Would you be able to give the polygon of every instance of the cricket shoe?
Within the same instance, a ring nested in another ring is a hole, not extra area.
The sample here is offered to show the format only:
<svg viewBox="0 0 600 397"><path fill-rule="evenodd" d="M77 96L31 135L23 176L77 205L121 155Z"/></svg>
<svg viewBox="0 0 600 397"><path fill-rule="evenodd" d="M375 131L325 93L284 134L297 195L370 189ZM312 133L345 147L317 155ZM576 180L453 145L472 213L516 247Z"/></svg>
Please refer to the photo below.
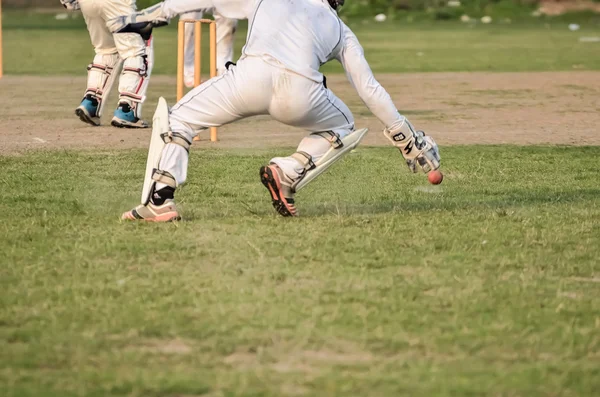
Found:
<svg viewBox="0 0 600 397"><path fill-rule="evenodd" d="M80 119L82 121L93 126L100 126L100 119L97 115L98 107L99 104L97 99L90 95L86 95L79 106L75 109L75 113Z"/></svg>
<svg viewBox="0 0 600 397"><path fill-rule="evenodd" d="M140 205L133 209L122 214L121 219L124 220L137 220L149 222L169 222L182 220L177 210L174 200L168 199L161 205L156 205L150 202L146 205Z"/></svg>
<svg viewBox="0 0 600 397"><path fill-rule="evenodd" d="M272 200L272 205L279 214L285 217L294 216L298 216L297 210L294 203L294 192L292 188L293 181L288 177L284 173L277 164L271 164L266 166L261 167L260 171L261 181L270 193Z"/></svg>
<svg viewBox="0 0 600 397"><path fill-rule="evenodd" d="M112 126L120 128L148 128L148 123L145 121L138 118L135 113L131 107L128 103L121 103L114 112L114 116L111 122Z"/></svg>

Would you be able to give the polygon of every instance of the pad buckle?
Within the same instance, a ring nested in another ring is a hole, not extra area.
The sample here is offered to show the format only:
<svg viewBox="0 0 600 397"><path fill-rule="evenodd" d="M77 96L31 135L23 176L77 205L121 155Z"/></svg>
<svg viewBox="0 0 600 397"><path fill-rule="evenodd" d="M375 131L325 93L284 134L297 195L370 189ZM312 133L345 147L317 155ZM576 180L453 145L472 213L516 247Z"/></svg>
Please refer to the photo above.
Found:
<svg viewBox="0 0 600 397"><path fill-rule="evenodd" d="M190 148L192 143L187 140L182 134L175 132L169 131L164 133L160 134L160 136L165 143L166 144L173 143L181 146L189 153Z"/></svg>
<svg viewBox="0 0 600 397"><path fill-rule="evenodd" d="M312 159L312 156L306 152L302 151L298 151L291 155L291 157L298 161L302 166L303 167L305 172L314 169L316 166Z"/></svg>
<svg viewBox="0 0 600 397"><path fill-rule="evenodd" d="M168 172L160 170L155 168L154 170L153 168L152 180L159 183L163 183L173 188L177 188L177 183L174 177Z"/></svg>
<svg viewBox="0 0 600 397"><path fill-rule="evenodd" d="M94 64L92 63L87 65L87 70L90 71L93 69L107 74L110 75L114 68L107 65Z"/></svg>
<svg viewBox="0 0 600 397"><path fill-rule="evenodd" d="M124 73L125 72L129 72L135 74L137 74L142 77L148 77L148 66L147 55L143 55L145 56L142 56L143 62L142 67L138 68L134 67L130 67L128 66L123 68Z"/></svg>
<svg viewBox="0 0 600 397"><path fill-rule="evenodd" d="M344 146L343 143L338 134L333 131L325 131L321 132L316 132L312 134L320 136L325 139L328 140L334 149L338 149Z"/></svg>

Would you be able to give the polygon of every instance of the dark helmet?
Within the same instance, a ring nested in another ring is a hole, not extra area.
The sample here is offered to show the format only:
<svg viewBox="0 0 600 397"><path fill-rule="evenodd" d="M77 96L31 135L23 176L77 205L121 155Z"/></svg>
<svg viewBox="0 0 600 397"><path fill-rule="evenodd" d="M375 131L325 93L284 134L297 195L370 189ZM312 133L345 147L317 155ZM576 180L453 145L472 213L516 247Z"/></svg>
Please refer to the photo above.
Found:
<svg viewBox="0 0 600 397"><path fill-rule="evenodd" d="M333 9L337 11L339 7L343 6L345 1L346 0L328 0L328 2Z"/></svg>

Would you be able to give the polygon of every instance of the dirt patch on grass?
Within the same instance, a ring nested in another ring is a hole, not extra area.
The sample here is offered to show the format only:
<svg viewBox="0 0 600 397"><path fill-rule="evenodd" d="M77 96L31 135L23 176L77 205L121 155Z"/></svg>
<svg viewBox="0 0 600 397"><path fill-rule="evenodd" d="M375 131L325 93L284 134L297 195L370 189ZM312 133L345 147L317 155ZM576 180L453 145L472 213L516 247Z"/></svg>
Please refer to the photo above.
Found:
<svg viewBox="0 0 600 397"><path fill-rule="evenodd" d="M347 365L367 363L371 362L374 359L371 353L367 352L338 352L331 350L323 350L313 351L309 350L301 353L302 359L309 361L343 365Z"/></svg>
<svg viewBox="0 0 600 397"><path fill-rule="evenodd" d="M126 350L132 350L140 352L157 354L178 355L185 355L191 353L193 349L192 350L191 344L181 339L178 338L167 340L159 339L146 339L137 344L131 345L126 347Z"/></svg>
<svg viewBox="0 0 600 397"><path fill-rule="evenodd" d="M466 144L543 144L600 145L598 124L600 111L600 72L478 73L383 74L377 77L391 94L397 106L418 127L433 135L441 145ZM85 83L84 77L45 77L5 76L0 82L0 154L13 154L34 149L109 149L146 148L149 140L149 130L125 130L108 127L89 127L78 120L73 112L82 94ZM207 133L202 135L203 141L197 143L195 147L245 148L295 146L306 133L271 120L268 116L260 116L225 126L220 129L220 142L213 144L207 142ZM333 75L328 80L330 88L349 105L355 116L357 127L369 127L371 131L365 140L365 145L388 145L380 131L382 127L379 121L373 117L343 76ZM164 96L173 104L175 79L159 75L152 79L149 98L145 107L145 117L150 119L159 96ZM108 126L116 98L114 93L106 107L103 123Z"/></svg>
<svg viewBox="0 0 600 397"><path fill-rule="evenodd" d="M317 349L304 349L286 344L271 346L263 348L257 353L246 350L239 350L227 356L222 360L225 364L238 369L252 369L262 365L267 366L274 371L280 373L293 373L298 372L308 374L317 373L319 368L337 366L367 365L377 360L371 352L364 350L349 342L341 341L334 341L330 346Z"/></svg>
<svg viewBox="0 0 600 397"><path fill-rule="evenodd" d="M254 366L258 361L257 354L248 352L238 351L240 352L235 352L225 357L223 361L226 364L237 367L250 368Z"/></svg>

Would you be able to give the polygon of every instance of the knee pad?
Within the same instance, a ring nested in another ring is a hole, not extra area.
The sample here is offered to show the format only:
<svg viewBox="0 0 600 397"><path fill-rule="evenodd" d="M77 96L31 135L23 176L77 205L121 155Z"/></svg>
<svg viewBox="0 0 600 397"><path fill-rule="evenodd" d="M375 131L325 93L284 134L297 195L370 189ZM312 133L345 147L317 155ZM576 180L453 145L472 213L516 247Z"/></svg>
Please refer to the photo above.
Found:
<svg viewBox="0 0 600 397"><path fill-rule="evenodd" d="M308 153L300 151L295 153L291 156L304 168L304 171L299 179L295 181L291 189L296 192L298 191L325 171L343 156L356 147L367 133L369 129L360 129L352 132L341 138L337 133L330 131L314 133L313 135L317 135L329 141L331 147L324 155L314 162L312 156Z"/></svg>

